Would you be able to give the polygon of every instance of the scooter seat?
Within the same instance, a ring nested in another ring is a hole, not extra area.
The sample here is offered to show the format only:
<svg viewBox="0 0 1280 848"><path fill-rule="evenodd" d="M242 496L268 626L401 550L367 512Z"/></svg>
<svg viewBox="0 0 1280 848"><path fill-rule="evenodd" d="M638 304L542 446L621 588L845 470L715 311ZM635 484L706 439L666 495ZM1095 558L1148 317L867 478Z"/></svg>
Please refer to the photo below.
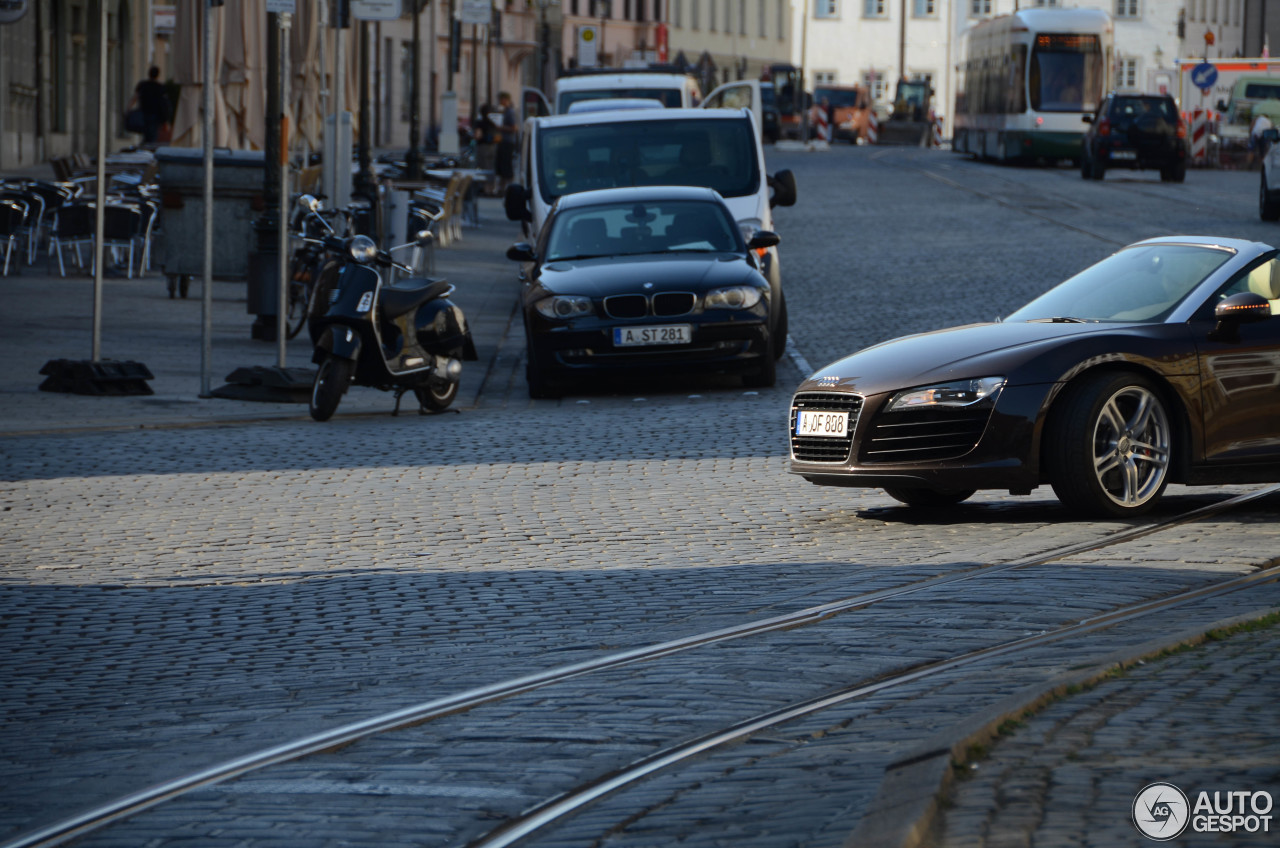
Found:
<svg viewBox="0 0 1280 848"><path fill-rule="evenodd" d="M450 284L443 279L407 278L382 288L380 296L380 305L382 313L387 319L395 319L413 310L422 304L446 293L450 288Z"/></svg>

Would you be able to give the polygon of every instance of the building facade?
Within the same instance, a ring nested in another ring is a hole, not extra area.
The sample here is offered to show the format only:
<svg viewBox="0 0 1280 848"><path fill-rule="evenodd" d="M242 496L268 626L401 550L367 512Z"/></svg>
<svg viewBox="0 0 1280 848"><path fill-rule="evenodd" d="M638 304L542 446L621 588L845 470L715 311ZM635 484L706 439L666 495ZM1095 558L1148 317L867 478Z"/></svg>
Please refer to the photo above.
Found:
<svg viewBox="0 0 1280 848"><path fill-rule="evenodd" d="M1178 96L1178 59L1203 57L1220 58L1245 55L1247 32L1256 32L1265 0L1035 0L802 0L795 24L804 34L795 41L794 63L805 67L807 84L866 85L883 113L892 101L896 81L902 76L931 79L935 91L934 108L943 119L944 134L949 133L949 117L955 97L956 69L963 32L981 20L1028 8L1043 7L1104 9L1111 14L1115 28L1112 86L1118 90L1166 92ZM1280 29L1280 2L1276 3L1274 24Z"/></svg>

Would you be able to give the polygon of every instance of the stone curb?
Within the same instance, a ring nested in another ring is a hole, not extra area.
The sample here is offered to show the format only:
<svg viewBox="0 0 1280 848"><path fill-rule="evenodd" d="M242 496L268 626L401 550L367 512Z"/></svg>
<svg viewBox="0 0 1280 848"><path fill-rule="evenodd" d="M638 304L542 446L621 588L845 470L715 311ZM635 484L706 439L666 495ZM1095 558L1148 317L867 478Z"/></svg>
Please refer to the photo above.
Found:
<svg viewBox="0 0 1280 848"><path fill-rule="evenodd" d="M953 763L963 763L974 745L986 745L1001 734L999 729L1006 721L1019 719L1071 694L1073 689L1098 683L1116 670L1126 669L1176 648L1197 646L1206 640L1208 632L1251 622L1276 613L1275 607L1266 607L1113 652L1085 670L1066 673L1016 692L980 713L938 732L886 767L879 791L851 834L843 841L844 848L920 848L938 819L942 801L955 779Z"/></svg>

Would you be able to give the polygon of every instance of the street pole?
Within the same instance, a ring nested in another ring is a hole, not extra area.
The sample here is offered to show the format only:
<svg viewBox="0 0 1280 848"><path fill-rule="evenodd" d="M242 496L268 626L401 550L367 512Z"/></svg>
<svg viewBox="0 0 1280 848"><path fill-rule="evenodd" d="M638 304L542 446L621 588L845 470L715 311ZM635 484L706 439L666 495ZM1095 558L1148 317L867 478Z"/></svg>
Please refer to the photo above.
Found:
<svg viewBox="0 0 1280 848"><path fill-rule="evenodd" d="M411 76L411 94L409 118L409 148L406 154L407 179L417 181L422 179L422 154L419 146L420 130L419 124L420 96L420 15L421 7L418 0L410 0L413 9Z"/></svg>
<svg viewBox="0 0 1280 848"><path fill-rule="evenodd" d="M375 197L369 180L371 163L370 137L369 58L369 22L363 19L360 24L360 47L359 80L360 93L359 108L359 118L360 132L358 148L358 171L355 182L355 192L372 202ZM418 44L414 43L414 73L416 89Z"/></svg>
<svg viewBox="0 0 1280 848"><path fill-rule="evenodd" d="M435 6L428 0L427 7L431 10L428 33L429 39L428 58L430 69L428 91L429 102L428 113L428 120L429 134L435 134L438 122L437 105L438 94L437 49L437 38Z"/></svg>
<svg viewBox="0 0 1280 848"><path fill-rule="evenodd" d="M899 38L899 73L900 79L907 79L907 69L905 60L907 17L907 6L908 0L901 0L901 14Z"/></svg>
<svg viewBox="0 0 1280 848"><path fill-rule="evenodd" d="M279 110L275 113L278 118L277 143L279 155L277 161L279 212L277 216L278 296L277 328L278 366L283 370L286 366L288 295L288 273L289 257L287 215L288 206L289 146L288 104L289 100L289 44L292 14L280 12L277 16L279 45Z"/></svg>
<svg viewBox="0 0 1280 848"><path fill-rule="evenodd" d="M267 49L266 124L265 131L262 212L254 223L256 241L250 257L249 270L249 310L256 315L250 331L251 338L264 341L276 341L283 336L280 329L285 317L276 307L280 299L279 290L283 288L283 278L276 278L276 272L279 264L277 256L281 198L279 191L280 176L279 172L280 128L278 117L282 111L280 100L280 13L270 11L267 15ZM213 207L206 207L208 217Z"/></svg>
<svg viewBox="0 0 1280 848"><path fill-rule="evenodd" d="M477 108L477 83L479 59L478 46L478 26L472 23L471 50L472 54L471 61L472 69L470 95L469 114L470 127L473 133L476 124Z"/></svg>
<svg viewBox="0 0 1280 848"><path fill-rule="evenodd" d="M213 60L214 39L213 34L213 5L220 0L205 0L203 24L202 117L204 231L203 236L201 390L200 397L211 398L212 342L213 224L213 148L213 87L214 83Z"/></svg>
<svg viewBox="0 0 1280 848"><path fill-rule="evenodd" d="M809 133L809 122L808 109L805 103L805 83L807 56L807 22L809 14L808 0L800 0L802 14L801 65L799 71L799 77L795 87L796 109L800 116L800 126L801 142L807 142Z"/></svg>
<svg viewBox="0 0 1280 848"><path fill-rule="evenodd" d="M93 295L91 356L93 363L101 360L101 333L104 278L104 248L106 177L105 170L106 146L106 133L108 23L107 0L99 0L98 47L98 107L94 263L94 284Z"/></svg>

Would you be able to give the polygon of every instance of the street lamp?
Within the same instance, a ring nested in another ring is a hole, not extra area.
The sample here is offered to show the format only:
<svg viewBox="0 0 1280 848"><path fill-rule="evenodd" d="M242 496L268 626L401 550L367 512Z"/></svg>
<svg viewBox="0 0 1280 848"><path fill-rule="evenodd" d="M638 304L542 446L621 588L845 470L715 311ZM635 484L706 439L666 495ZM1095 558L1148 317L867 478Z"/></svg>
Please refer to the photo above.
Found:
<svg viewBox="0 0 1280 848"><path fill-rule="evenodd" d="M602 63L606 45L605 38L605 30L606 20L612 15L612 4L611 0L592 0L593 17L597 14L597 9L601 21L599 43L597 50L597 64Z"/></svg>
<svg viewBox="0 0 1280 848"><path fill-rule="evenodd" d="M545 93L547 89L547 67L550 56L550 25L547 18L547 13L550 6L559 6L559 0L536 0L539 13L538 48L537 52L538 62L537 76L539 89Z"/></svg>

